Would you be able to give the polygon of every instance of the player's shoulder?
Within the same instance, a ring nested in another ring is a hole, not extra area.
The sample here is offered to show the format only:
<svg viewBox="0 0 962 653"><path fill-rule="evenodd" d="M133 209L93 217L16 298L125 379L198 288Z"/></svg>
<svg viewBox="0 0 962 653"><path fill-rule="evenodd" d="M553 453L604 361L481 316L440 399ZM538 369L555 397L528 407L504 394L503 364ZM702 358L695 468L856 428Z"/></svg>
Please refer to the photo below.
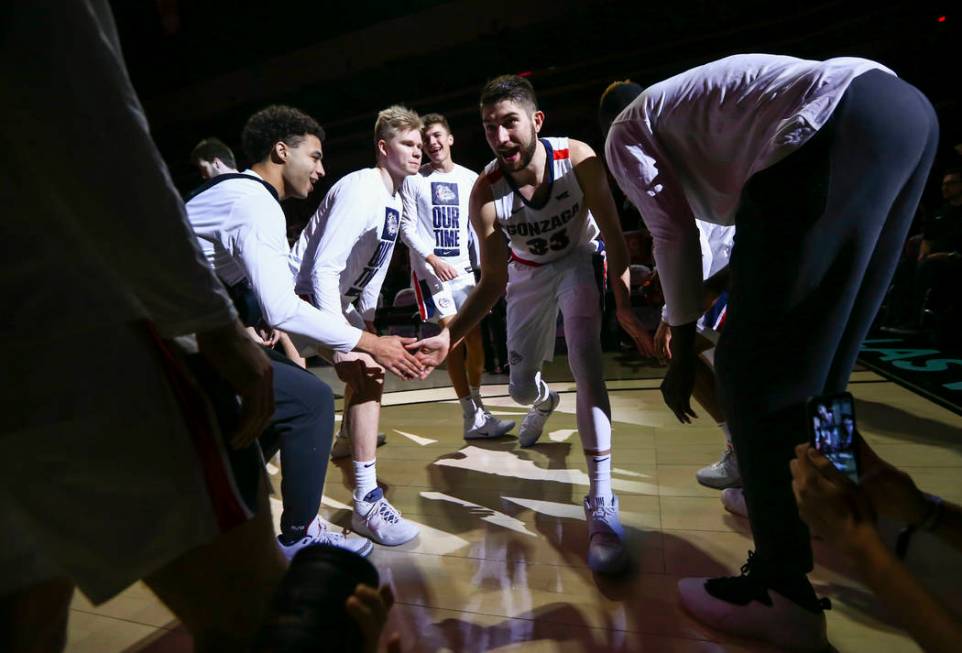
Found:
<svg viewBox="0 0 962 653"><path fill-rule="evenodd" d="M546 139L552 147L552 156L555 161L567 159L574 165L578 164L582 161L595 155L594 150L585 142L571 138L565 137L551 137Z"/></svg>
<svg viewBox="0 0 962 653"><path fill-rule="evenodd" d="M346 195L358 195L369 196L372 188L382 183L376 168L363 168L347 174L340 178L331 188L328 192L328 196L335 197Z"/></svg>
<svg viewBox="0 0 962 653"><path fill-rule="evenodd" d="M454 172L460 177L467 182L473 184L475 180L479 177L479 174L473 170L459 164L455 164L455 168Z"/></svg>

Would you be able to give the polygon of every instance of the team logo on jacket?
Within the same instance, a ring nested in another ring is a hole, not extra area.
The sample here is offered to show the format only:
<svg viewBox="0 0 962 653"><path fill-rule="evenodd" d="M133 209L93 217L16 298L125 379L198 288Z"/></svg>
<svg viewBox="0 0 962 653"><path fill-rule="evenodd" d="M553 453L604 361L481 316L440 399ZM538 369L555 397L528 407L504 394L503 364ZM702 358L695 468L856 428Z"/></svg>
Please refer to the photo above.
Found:
<svg viewBox="0 0 962 653"><path fill-rule="evenodd" d="M390 208L386 208L386 212L384 225L381 237L382 240L395 241L398 233L399 223L399 213L397 210Z"/></svg>
<svg viewBox="0 0 962 653"><path fill-rule="evenodd" d="M459 205L458 185L450 182L431 182L432 196L432 205Z"/></svg>

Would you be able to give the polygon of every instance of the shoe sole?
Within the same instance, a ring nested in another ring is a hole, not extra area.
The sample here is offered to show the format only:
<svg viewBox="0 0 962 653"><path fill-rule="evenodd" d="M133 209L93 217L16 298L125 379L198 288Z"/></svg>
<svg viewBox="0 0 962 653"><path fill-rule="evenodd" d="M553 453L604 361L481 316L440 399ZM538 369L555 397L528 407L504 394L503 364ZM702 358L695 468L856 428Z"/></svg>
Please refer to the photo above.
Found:
<svg viewBox="0 0 962 653"><path fill-rule="evenodd" d="M492 433L483 433L472 436L465 434L463 439L467 440L490 439L494 439L504 437L515 427L515 423L511 421L509 427L497 430Z"/></svg>
<svg viewBox="0 0 962 653"><path fill-rule="evenodd" d="M709 596L703 585L709 578L686 578L678 581L679 601L685 611L698 621L721 632L765 642L778 648L799 653L823 653L833 650L826 637L824 612L821 616L821 624L816 624L820 616L804 614L804 608L795 606L803 618L811 619L810 628L796 623L793 627L769 628L764 627L774 622L775 610L754 602L743 608ZM773 602L780 604L791 602L772 590L768 590ZM815 630L821 630L821 642L813 642L811 636ZM758 614L755 624L747 623L752 620L748 610ZM703 603L703 610L696 610L692 604Z"/></svg>
<svg viewBox="0 0 962 653"><path fill-rule="evenodd" d="M732 482L724 483L717 483L699 478L696 474L696 481L704 487L712 489L721 490L735 488L739 488L743 487L741 479Z"/></svg>

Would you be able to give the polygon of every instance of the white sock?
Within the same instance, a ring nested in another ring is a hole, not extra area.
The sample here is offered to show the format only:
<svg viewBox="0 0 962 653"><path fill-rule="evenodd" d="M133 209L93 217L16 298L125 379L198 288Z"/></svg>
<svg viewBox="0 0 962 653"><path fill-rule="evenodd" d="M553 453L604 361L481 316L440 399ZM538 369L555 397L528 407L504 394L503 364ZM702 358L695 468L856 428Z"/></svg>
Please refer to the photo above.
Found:
<svg viewBox="0 0 962 653"><path fill-rule="evenodd" d="M732 441L732 437L727 422L722 422L717 425L723 430L725 436L726 444L729 449L733 448Z"/></svg>
<svg viewBox="0 0 962 653"><path fill-rule="evenodd" d="M473 400L478 410L485 410L482 400L480 392L480 386L469 386L470 396Z"/></svg>
<svg viewBox="0 0 962 653"><path fill-rule="evenodd" d="M461 406L463 415L466 418L473 417L478 409L477 405L472 396L468 396L463 398L459 398L459 402Z"/></svg>
<svg viewBox="0 0 962 653"><path fill-rule="evenodd" d="M365 462L353 461L354 472L356 487L354 491L354 498L357 500L363 500L368 493L377 488L376 473L376 458Z"/></svg>
<svg viewBox="0 0 962 653"><path fill-rule="evenodd" d="M611 461L612 455L610 452L602 455L586 454L589 482L589 496L594 497L609 497L612 495L611 478Z"/></svg>

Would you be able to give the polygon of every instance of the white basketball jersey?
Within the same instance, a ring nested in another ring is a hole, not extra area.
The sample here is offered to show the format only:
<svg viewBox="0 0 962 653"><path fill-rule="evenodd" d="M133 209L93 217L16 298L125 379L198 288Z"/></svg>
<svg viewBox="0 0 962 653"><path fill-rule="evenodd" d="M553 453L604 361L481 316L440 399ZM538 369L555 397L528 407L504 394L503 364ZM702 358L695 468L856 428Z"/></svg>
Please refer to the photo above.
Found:
<svg viewBox="0 0 962 653"><path fill-rule="evenodd" d="M556 260L592 241L599 235L599 229L585 205L583 192L579 184L569 155L568 137L540 138L546 150L548 195L541 204L528 203L516 189L511 178L503 173L495 160L486 166L484 174L492 189L498 223L509 239L513 258L520 261L539 265Z"/></svg>

